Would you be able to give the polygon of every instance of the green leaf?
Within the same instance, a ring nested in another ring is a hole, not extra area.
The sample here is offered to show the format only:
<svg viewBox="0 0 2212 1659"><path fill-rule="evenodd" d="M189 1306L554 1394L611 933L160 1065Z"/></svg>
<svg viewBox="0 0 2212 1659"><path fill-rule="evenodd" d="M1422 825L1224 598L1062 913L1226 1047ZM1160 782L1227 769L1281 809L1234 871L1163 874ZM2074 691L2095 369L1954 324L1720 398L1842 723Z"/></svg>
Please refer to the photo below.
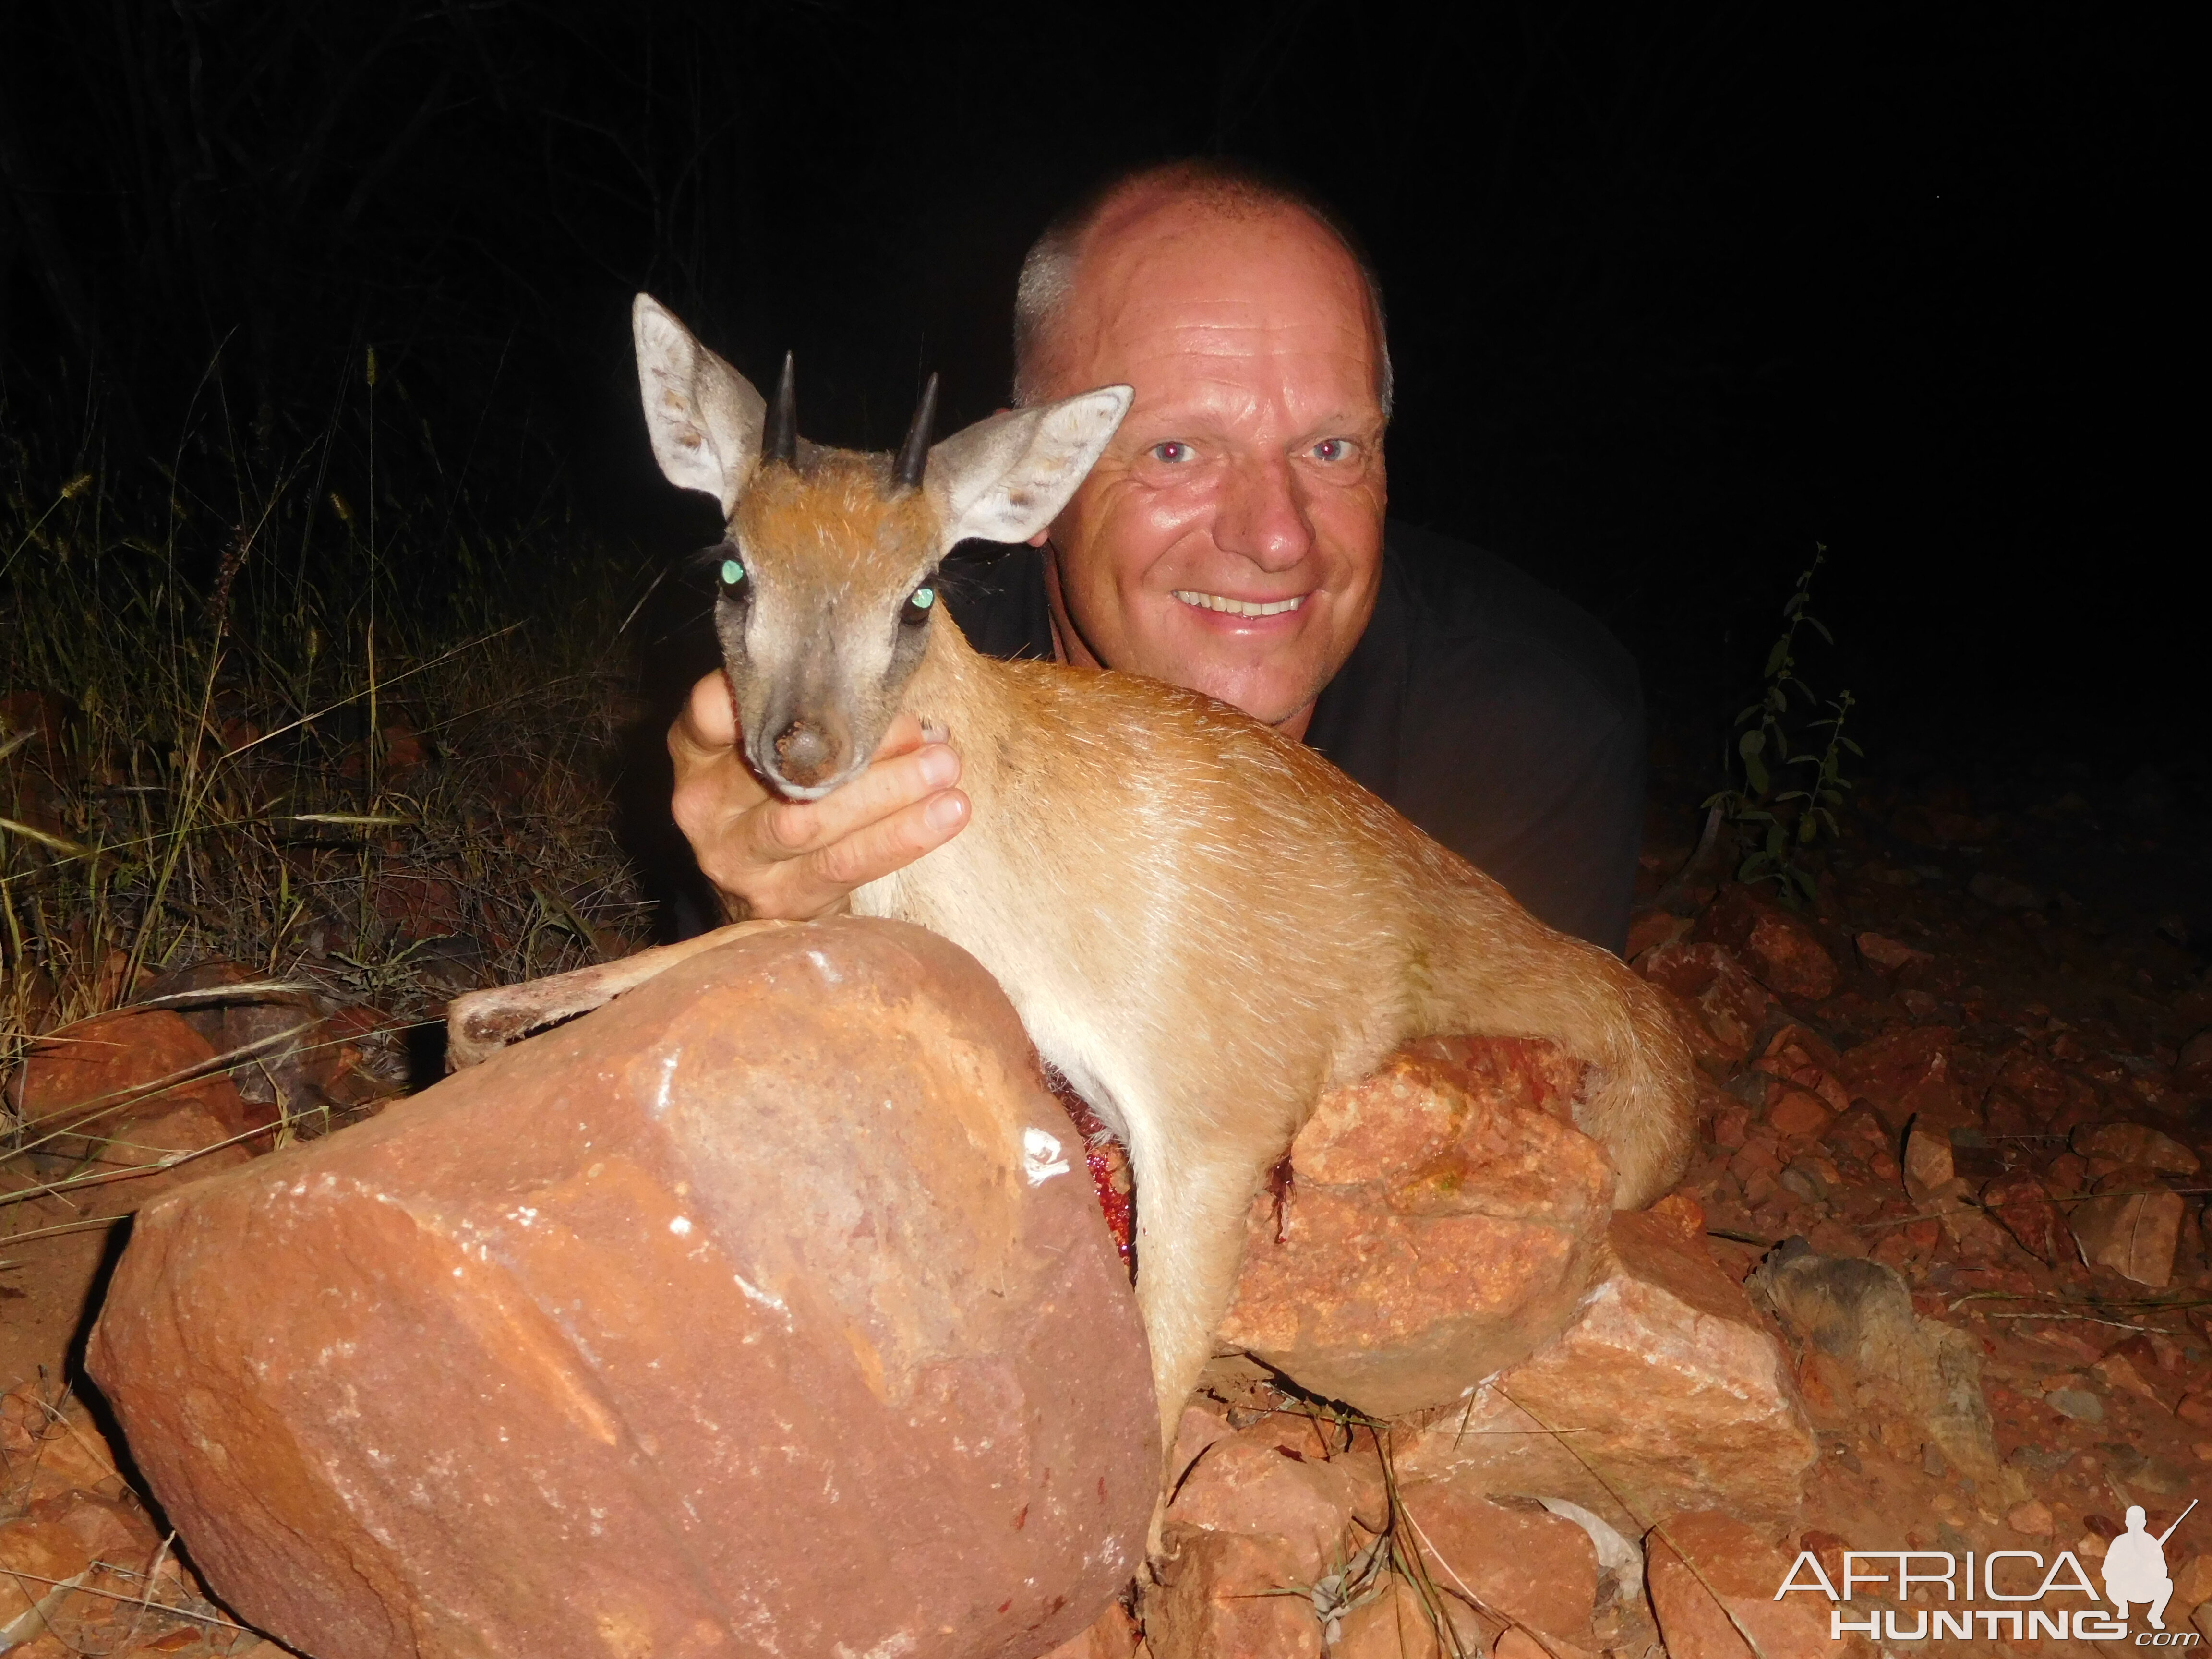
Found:
<svg viewBox="0 0 2212 1659"><path fill-rule="evenodd" d="M1761 755L1765 750L1765 739L1764 729L1754 729L1742 734L1739 738L1737 746L1740 754L1747 759Z"/></svg>
<svg viewBox="0 0 2212 1659"><path fill-rule="evenodd" d="M1771 679L1789 659L1789 641L1786 635L1777 640L1771 650L1762 677Z"/></svg>
<svg viewBox="0 0 2212 1659"><path fill-rule="evenodd" d="M1818 630L1823 637L1831 645L1834 644L1833 637L1829 629L1817 618L1808 615L1802 619Z"/></svg>
<svg viewBox="0 0 2212 1659"><path fill-rule="evenodd" d="M1864 752L1857 743L1847 737L1839 739L1844 746L1850 750L1851 753L1863 758Z"/></svg>
<svg viewBox="0 0 2212 1659"><path fill-rule="evenodd" d="M1765 767L1754 753L1746 753L1744 762L1747 778L1754 792L1762 798L1770 792L1771 781Z"/></svg>

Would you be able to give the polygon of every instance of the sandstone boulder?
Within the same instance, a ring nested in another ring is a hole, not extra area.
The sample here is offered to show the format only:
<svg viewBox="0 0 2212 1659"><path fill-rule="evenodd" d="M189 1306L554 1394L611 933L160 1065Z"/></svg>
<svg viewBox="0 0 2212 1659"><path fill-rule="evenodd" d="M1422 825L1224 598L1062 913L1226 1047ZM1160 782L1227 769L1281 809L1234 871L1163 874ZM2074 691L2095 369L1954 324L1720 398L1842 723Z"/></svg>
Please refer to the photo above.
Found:
<svg viewBox="0 0 2212 1659"><path fill-rule="evenodd" d="M1613 1171L1603 1150L1566 1121L1582 1069L1547 1042L1490 1038L1398 1054L1370 1078L1326 1097L1292 1146L1288 1194L1261 1194L1249 1215L1246 1263L1219 1340L1285 1375L1306 1390L1392 1417L1459 1398L1473 1381L1523 1358L1565 1325L1589 1284L1611 1212Z"/></svg>
<svg viewBox="0 0 2212 1659"><path fill-rule="evenodd" d="M1761 1523L1782 1524L1795 1517L1818 1449L1783 1346L1739 1287L1713 1263L1702 1247L1702 1219L1692 1205L1671 1198L1650 1212L1613 1216L1607 1237L1610 1266L1571 1324L1552 1343L1412 1437L1399 1455L1401 1479L1448 1478L1486 1490L1570 1500L1622 1529L1693 1502L1719 1504Z"/></svg>
<svg viewBox="0 0 2212 1659"><path fill-rule="evenodd" d="M510 1049L362 1125L172 1195L140 1215L88 1354L142 1468L213 1589L252 1621L320 1659L467 1653L492 1656L765 1651L1031 1657L1090 1626L1139 1561L1160 1468L1148 1359L1127 1283L1081 1170L1080 1152L1005 997L971 957L918 928L848 919L771 930L699 955L598 1011Z"/></svg>

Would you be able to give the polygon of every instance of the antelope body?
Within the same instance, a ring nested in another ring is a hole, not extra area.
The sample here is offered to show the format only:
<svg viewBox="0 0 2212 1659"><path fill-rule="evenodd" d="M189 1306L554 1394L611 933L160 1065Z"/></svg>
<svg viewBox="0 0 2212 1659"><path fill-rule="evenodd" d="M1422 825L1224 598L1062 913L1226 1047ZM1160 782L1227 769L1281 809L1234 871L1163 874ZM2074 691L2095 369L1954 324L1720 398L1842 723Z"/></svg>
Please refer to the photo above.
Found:
<svg viewBox="0 0 2212 1659"><path fill-rule="evenodd" d="M757 392L643 295L633 316L646 415L666 477L721 501L732 546L716 617L747 758L771 787L815 799L860 770L902 709L944 732L960 754L972 821L948 843L852 896L856 911L922 924L971 951L1004 987L1036 1046L1127 1144L1138 1193L1137 1287L1168 1447L1234 1290L1249 1201L1324 1091L1364 1077L1406 1040L1456 1032L1549 1037L1593 1067L1576 1121L1612 1153L1618 1207L1642 1207L1677 1181L1686 1156L1693 1097L1688 1052L1658 996L1607 951L1544 927L1498 885L1298 744L1208 696L1128 674L981 657L933 599L937 562L964 538L1023 541L1054 520L1104 447L1130 402L1126 386L1001 415L927 448L934 386L899 457L820 449L796 439L788 362L772 419Z"/></svg>

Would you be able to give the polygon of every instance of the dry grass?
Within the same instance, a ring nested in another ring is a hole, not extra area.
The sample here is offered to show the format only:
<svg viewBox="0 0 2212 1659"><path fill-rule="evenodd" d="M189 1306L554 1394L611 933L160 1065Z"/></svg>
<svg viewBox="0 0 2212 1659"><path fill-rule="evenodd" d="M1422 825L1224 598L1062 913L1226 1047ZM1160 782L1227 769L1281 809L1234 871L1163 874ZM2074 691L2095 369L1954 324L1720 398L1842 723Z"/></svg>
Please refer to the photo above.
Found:
<svg viewBox="0 0 2212 1659"><path fill-rule="evenodd" d="M432 1019L454 990L562 971L630 948L644 933L643 907L612 830L613 746L635 659L618 635L646 584L635 557L617 558L550 513L489 532L422 434L404 456L409 487L391 483L392 431L376 424L373 360L365 394L287 460L250 462L212 439L181 447L177 466L131 473L46 457L19 439L0 442L0 1076L40 1034L146 994L179 967L216 960L313 988L324 1004L368 1004L390 1029Z"/></svg>

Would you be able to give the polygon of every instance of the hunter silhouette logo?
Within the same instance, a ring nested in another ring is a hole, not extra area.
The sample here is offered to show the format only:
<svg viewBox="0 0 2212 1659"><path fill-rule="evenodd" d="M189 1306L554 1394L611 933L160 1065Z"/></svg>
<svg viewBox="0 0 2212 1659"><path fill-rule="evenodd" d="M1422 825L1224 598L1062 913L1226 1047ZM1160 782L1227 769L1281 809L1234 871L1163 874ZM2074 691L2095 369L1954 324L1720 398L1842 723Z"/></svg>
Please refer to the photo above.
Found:
<svg viewBox="0 0 2212 1659"><path fill-rule="evenodd" d="M1814 1554L1802 1551L1774 1594L1776 1601L1796 1590L1826 1595L1832 1603L1850 1604L1856 1593L1877 1587L1905 1609L1868 1607L1856 1619L1840 1604L1831 1609L1831 1639L1861 1633L1879 1643L1939 1639L2118 1641L2127 1639L2130 1607L2144 1607L2149 1628L2132 1638L2137 1647L2195 1646L2201 1639L2195 1631L2168 1633L2162 1616L2175 1589L2166 1565L2165 1546L2197 1505L2195 1498L2162 1533L2149 1534L2143 1507L2128 1507L2125 1533L2112 1539L2101 1565L2106 1606L2045 1606L2048 1596L2079 1595L2095 1604L2100 1598L2075 1553L2063 1550L2047 1565L2039 1552L2014 1549L1964 1553L1924 1550L1844 1551L1840 1589ZM1956 1607L1960 1600L1996 1601L1996 1607ZM1912 1606L1915 1588L1937 1605Z"/></svg>
<svg viewBox="0 0 2212 1659"><path fill-rule="evenodd" d="M2115 1606L2114 1618L2125 1621L2130 1603L2140 1602L2148 1605L2148 1620L2155 1631L2166 1629L2162 1616L2173 1589L2164 1558L2164 1545L2197 1504L2195 1499L2165 1532L2154 1537L2148 1534L2146 1512L2142 1506L2130 1506L2125 1512L2127 1532L2111 1541L2102 1571L2107 1595Z"/></svg>

